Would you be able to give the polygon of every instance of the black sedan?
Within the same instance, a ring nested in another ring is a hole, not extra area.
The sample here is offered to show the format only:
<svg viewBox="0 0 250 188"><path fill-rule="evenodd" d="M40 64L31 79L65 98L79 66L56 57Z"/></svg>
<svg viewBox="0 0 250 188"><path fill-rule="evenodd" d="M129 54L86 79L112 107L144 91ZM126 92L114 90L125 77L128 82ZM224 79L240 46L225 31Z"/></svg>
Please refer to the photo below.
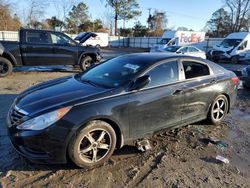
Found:
<svg viewBox="0 0 250 188"><path fill-rule="evenodd" d="M155 132L166 128L182 126L206 119L215 125L222 121L235 101L237 93L238 79L234 73L225 69L214 63L203 59L180 55L173 55L158 53L140 53L122 56L109 60L83 73L46 82L30 88L19 95L15 100L9 112L7 120L10 139L14 147L20 154L33 161L40 161L52 163L65 163L69 158L77 165L81 167L94 167L101 164L111 156L114 150L120 148L124 145Z"/></svg>

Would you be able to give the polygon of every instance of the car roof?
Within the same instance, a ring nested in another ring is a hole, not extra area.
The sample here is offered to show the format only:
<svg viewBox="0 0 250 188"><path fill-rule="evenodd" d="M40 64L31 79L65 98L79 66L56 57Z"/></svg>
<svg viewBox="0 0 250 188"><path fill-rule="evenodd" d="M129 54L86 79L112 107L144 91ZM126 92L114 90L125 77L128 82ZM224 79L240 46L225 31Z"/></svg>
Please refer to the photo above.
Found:
<svg viewBox="0 0 250 188"><path fill-rule="evenodd" d="M118 58L122 58L132 62L132 61L136 61L138 63L149 64L149 66L161 61L170 59L179 58L187 58L196 60L200 60L202 59L186 55L171 53L164 53L160 52L148 53L144 52L146 53L135 53L123 55L118 57Z"/></svg>

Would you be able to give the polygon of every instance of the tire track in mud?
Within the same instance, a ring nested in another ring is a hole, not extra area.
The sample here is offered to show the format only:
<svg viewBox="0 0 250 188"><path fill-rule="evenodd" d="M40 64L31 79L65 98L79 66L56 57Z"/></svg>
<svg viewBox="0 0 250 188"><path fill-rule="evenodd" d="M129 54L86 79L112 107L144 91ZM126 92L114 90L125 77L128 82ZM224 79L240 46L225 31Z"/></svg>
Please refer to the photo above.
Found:
<svg viewBox="0 0 250 188"><path fill-rule="evenodd" d="M164 150L160 150L157 154L153 155L150 156L142 166L138 167L134 167L132 170L137 171L132 175L131 180L129 180L125 185L125 187L136 187L145 179L156 169L157 169L159 165L162 161L162 160L165 155L167 150L166 149Z"/></svg>

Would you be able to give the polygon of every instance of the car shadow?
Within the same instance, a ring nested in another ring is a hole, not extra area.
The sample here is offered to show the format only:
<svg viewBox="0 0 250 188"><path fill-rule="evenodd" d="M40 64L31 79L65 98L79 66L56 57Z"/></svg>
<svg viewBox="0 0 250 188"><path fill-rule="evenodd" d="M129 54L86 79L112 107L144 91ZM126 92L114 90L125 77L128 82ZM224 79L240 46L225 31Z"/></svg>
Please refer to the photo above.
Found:
<svg viewBox="0 0 250 188"><path fill-rule="evenodd" d="M79 69L81 68L74 68L73 66L69 65L57 65L53 66L29 66L15 67L13 71L14 72L56 72L73 73L78 73L83 72Z"/></svg>

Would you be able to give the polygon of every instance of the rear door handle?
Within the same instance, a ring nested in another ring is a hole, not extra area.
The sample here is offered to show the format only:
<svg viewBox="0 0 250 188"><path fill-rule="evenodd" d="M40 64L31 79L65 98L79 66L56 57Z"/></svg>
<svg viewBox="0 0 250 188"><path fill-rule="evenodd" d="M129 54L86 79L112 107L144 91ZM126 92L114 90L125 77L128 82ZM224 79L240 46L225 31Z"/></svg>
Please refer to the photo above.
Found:
<svg viewBox="0 0 250 188"><path fill-rule="evenodd" d="M182 89L178 89L176 90L171 94L174 95L178 95L182 93L184 91Z"/></svg>
<svg viewBox="0 0 250 188"><path fill-rule="evenodd" d="M210 84L214 84L217 83L217 79L212 79L210 82Z"/></svg>

